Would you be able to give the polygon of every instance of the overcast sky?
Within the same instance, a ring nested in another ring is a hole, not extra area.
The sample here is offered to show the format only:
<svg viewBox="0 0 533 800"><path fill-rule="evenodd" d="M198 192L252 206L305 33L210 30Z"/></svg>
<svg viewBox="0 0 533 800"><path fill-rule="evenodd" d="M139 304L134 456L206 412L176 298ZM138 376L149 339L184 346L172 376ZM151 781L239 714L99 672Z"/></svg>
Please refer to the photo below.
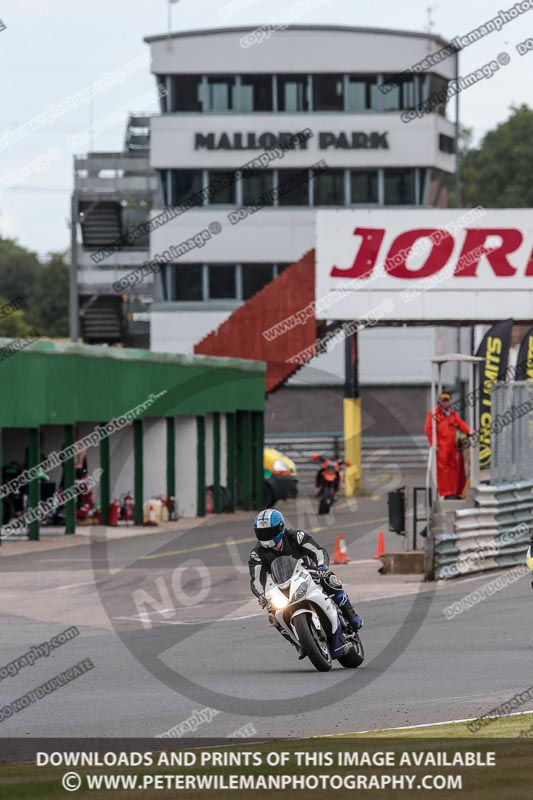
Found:
<svg viewBox="0 0 533 800"><path fill-rule="evenodd" d="M168 0L3 0L0 16L5 29L0 31L0 142L7 131L46 111L49 106L79 92L104 75L145 54L149 48L142 40L148 34L167 33ZM89 149L72 146L67 139L88 130L91 117L91 104L83 103L14 144L0 149L0 235L16 238L23 245L43 255L51 251L64 250L68 245L69 198L72 187L72 153ZM225 19L221 11L231 0L180 0L172 6L172 29L177 30L256 24L272 21L281 12L296 7L315 6L300 17L299 23L327 23L418 30L427 29L429 0L322 0L240 0L249 7ZM506 51L512 60L502 68L490 80L485 80L461 94L461 122L475 130L476 139L507 117L510 105L526 103L533 107L533 51L520 58L515 46L533 32L533 9L461 53L460 72L465 75ZM93 149L108 151L122 149L127 111L156 110L154 83L147 66L142 66L116 87L97 96L92 103L92 117L95 124L118 109L119 121L94 138ZM513 5L505 0L442 0L432 6L433 31L449 38L464 34ZM23 180L19 171L30 162L37 171ZM17 185L1 189L14 179Z"/></svg>

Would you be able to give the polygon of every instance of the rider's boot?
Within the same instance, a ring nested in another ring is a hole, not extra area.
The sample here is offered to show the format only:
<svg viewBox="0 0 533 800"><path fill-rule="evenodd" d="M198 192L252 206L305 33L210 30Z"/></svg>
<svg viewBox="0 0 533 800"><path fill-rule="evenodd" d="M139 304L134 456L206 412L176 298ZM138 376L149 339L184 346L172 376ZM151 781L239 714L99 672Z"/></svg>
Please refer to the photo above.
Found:
<svg viewBox="0 0 533 800"><path fill-rule="evenodd" d="M333 599L341 609L344 616L350 624L355 632L359 631L363 626L364 622L362 618L356 613L354 608L350 601L346 591L340 591L335 594Z"/></svg>

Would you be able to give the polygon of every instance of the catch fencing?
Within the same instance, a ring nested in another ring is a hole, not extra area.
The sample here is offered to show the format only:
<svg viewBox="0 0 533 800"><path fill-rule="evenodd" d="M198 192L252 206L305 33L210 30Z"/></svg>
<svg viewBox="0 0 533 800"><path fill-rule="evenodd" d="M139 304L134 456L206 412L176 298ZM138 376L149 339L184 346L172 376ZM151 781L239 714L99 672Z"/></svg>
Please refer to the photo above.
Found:
<svg viewBox="0 0 533 800"><path fill-rule="evenodd" d="M533 382L525 381L495 383L492 388L491 449L491 483L496 484L533 480Z"/></svg>

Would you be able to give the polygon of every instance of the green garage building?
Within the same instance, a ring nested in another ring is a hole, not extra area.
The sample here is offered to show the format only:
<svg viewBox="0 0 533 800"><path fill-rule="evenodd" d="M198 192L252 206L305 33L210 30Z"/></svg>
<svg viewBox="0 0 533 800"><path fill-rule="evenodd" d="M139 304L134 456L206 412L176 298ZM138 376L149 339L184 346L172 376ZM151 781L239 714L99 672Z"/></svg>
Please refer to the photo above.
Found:
<svg viewBox="0 0 533 800"><path fill-rule="evenodd" d="M263 505L263 418L265 391L265 364L255 361L157 353L144 350L120 349L38 341L12 353L9 340L0 340L0 464L16 461L28 471L29 512L39 504L39 481L30 470L48 458L47 473L58 485L64 473L65 490L75 487L75 441L93 439L86 453L88 473L101 469L94 492L102 512L102 525L108 522L110 501L129 491L134 495L135 524L143 524L143 501L153 496L175 497L178 516L203 516L206 512L206 486L213 486L214 512L221 510L218 486L226 486L230 494L229 511L238 507L250 510ZM66 503L66 533L75 532L75 497ZM39 520L29 523L29 538L39 539Z"/></svg>

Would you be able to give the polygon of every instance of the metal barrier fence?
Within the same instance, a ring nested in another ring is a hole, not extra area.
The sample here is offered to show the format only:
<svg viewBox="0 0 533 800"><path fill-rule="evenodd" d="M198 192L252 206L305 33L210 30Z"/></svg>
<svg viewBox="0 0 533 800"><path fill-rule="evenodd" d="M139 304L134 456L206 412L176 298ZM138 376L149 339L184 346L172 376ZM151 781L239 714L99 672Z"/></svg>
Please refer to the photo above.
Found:
<svg viewBox="0 0 533 800"><path fill-rule="evenodd" d="M362 436L362 463L363 473L380 471L396 473L405 472L424 472L427 463L428 451L426 436L366 437ZM295 462L300 477L310 476L316 472L317 466L310 458L310 454L314 452L342 459L344 455L344 440L342 432L322 432L314 433L286 434L288 433L270 434L265 435L265 446L275 447Z"/></svg>
<svg viewBox="0 0 533 800"><path fill-rule="evenodd" d="M491 484L497 484L533 480L533 382L521 381L520 382L494 383L492 389L491 450Z"/></svg>

